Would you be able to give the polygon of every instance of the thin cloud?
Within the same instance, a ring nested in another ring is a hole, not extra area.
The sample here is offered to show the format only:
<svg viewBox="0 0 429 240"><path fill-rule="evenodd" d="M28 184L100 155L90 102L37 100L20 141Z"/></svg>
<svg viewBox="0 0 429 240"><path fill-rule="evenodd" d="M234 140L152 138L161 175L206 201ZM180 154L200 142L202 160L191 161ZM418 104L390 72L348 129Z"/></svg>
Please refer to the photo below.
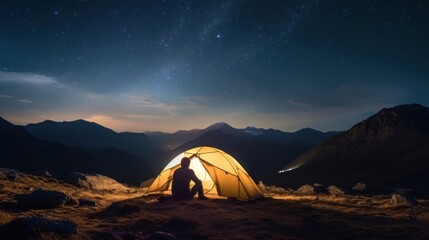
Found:
<svg viewBox="0 0 429 240"><path fill-rule="evenodd" d="M149 97L145 96L139 96L128 94L122 94L122 96L126 97L132 106L141 108L159 110L164 111L171 115L177 116L181 113L194 109L198 109L205 105L209 98L203 96L187 97L181 99L174 103L165 102L153 99Z"/></svg>
<svg viewBox="0 0 429 240"><path fill-rule="evenodd" d="M145 120L150 119L148 120L154 119L158 119L162 118L162 116L156 115L151 115L135 114L127 114L123 115L124 118L133 119Z"/></svg>
<svg viewBox="0 0 429 240"><path fill-rule="evenodd" d="M55 85L59 83L53 78L49 76L32 73L9 72L8 72L0 71L0 82L13 83L23 83L27 84L46 85Z"/></svg>
<svg viewBox="0 0 429 240"><path fill-rule="evenodd" d="M285 100L285 103L291 106L295 107L304 108L302 109L307 109L311 108L311 105L307 103L302 102L293 100L292 99L289 99Z"/></svg>
<svg viewBox="0 0 429 240"><path fill-rule="evenodd" d="M175 111L181 108L180 107L180 106L164 102L153 100L146 97L143 97L131 95L123 95L127 97L128 97L130 102L137 106L155 108L160 109L168 111Z"/></svg>
<svg viewBox="0 0 429 240"><path fill-rule="evenodd" d="M27 99L19 99L18 102L24 104L28 104L32 103L32 101Z"/></svg>

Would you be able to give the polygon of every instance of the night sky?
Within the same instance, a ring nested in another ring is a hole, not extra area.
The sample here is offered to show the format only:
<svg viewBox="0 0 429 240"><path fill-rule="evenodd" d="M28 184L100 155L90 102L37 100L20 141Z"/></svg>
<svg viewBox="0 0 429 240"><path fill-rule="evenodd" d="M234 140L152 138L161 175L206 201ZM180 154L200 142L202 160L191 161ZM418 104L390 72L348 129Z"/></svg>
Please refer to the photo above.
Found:
<svg viewBox="0 0 429 240"><path fill-rule="evenodd" d="M202 128L222 120L238 128L249 126L295 131L306 126L321 130L345 130L384 107L410 103L429 104L429 2L406 0L367 1L363 0L253 1L90 1L0 1L0 116L16 124L23 124L51 119L59 121L81 119L97 122L118 131L139 131L152 130L173 131L181 129Z"/></svg>

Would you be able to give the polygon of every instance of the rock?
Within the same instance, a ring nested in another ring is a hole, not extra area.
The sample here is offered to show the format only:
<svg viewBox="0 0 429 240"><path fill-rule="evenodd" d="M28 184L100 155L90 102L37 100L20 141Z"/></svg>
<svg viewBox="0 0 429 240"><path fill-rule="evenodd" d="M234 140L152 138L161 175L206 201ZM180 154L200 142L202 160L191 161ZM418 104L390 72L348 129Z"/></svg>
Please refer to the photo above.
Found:
<svg viewBox="0 0 429 240"><path fill-rule="evenodd" d="M50 171L46 171L42 176L48 177L52 177L52 175L48 172Z"/></svg>
<svg viewBox="0 0 429 240"><path fill-rule="evenodd" d="M307 184L302 186L295 191L296 194L303 195L313 195L322 193L326 193L322 185L320 185L316 186Z"/></svg>
<svg viewBox="0 0 429 240"><path fill-rule="evenodd" d="M266 192L267 190L266 186L265 185L262 181L259 181L258 184L258 186L262 192Z"/></svg>
<svg viewBox="0 0 429 240"><path fill-rule="evenodd" d="M410 194L406 193L394 193L391 198L389 205L397 207L404 206L414 206L418 204L418 203L414 197Z"/></svg>
<svg viewBox="0 0 429 240"><path fill-rule="evenodd" d="M268 192L276 194L287 194L291 192L281 187L274 186L276 187L270 187L268 191Z"/></svg>
<svg viewBox="0 0 429 240"><path fill-rule="evenodd" d="M79 200L78 198L79 206L85 206L94 207L98 205L96 202L88 199L82 198L80 198Z"/></svg>
<svg viewBox="0 0 429 240"><path fill-rule="evenodd" d="M300 194L315 194L315 188L311 185L305 184L307 185L304 185L299 188L295 191L295 193Z"/></svg>
<svg viewBox="0 0 429 240"><path fill-rule="evenodd" d="M148 240L177 240L177 238L172 234L160 231L158 231L153 234L153 235L148 238Z"/></svg>
<svg viewBox="0 0 429 240"><path fill-rule="evenodd" d="M30 209L50 209L59 207L67 205L77 205L79 201L61 192L38 189L29 194L17 194L15 197L18 203L18 207Z"/></svg>
<svg viewBox="0 0 429 240"><path fill-rule="evenodd" d="M261 181L259 181L258 186L261 190L266 196L273 196L277 194L289 194L294 191L290 189L284 189L286 188L279 187L275 185L267 186Z"/></svg>
<svg viewBox="0 0 429 240"><path fill-rule="evenodd" d="M67 206L78 206L80 205L80 201L79 203L78 199L75 198L67 195L70 200L65 203L64 205Z"/></svg>
<svg viewBox="0 0 429 240"><path fill-rule="evenodd" d="M151 178L145 181L142 181L140 185L140 188L149 188L152 184L154 182L155 178Z"/></svg>
<svg viewBox="0 0 429 240"><path fill-rule="evenodd" d="M16 180L17 177L16 172L12 172L8 174L7 177L9 180Z"/></svg>
<svg viewBox="0 0 429 240"><path fill-rule="evenodd" d="M29 186L25 186L27 187L24 187L24 190L27 192L33 192L34 190L34 188Z"/></svg>
<svg viewBox="0 0 429 240"><path fill-rule="evenodd" d="M36 239L44 239L44 234L49 234L49 239L71 239L72 235L77 234L77 226L75 223L67 221L55 221L42 218L38 217L31 217L29 218L19 218L5 224L0 227L0 239L21 239L25 240Z"/></svg>
<svg viewBox="0 0 429 240"><path fill-rule="evenodd" d="M329 193L328 192L325 186L321 184L318 183L314 183L313 186L315 188L315 192L319 194L320 193L325 194Z"/></svg>
<svg viewBox="0 0 429 240"><path fill-rule="evenodd" d="M359 182L352 188L352 190L359 191L363 191L367 190L367 187L365 183Z"/></svg>
<svg viewBox="0 0 429 240"><path fill-rule="evenodd" d="M143 201L135 202L131 202L122 201L118 202L113 203L107 208L102 212L100 214L104 216L115 216L115 217L119 216L130 215L138 213L140 213L142 209L148 209L152 208L145 202Z"/></svg>
<svg viewBox="0 0 429 240"><path fill-rule="evenodd" d="M5 179L9 180L13 180L12 181L16 179L17 178L17 174L15 170L14 169L0 168L0 179L7 180Z"/></svg>
<svg viewBox="0 0 429 240"><path fill-rule="evenodd" d="M97 174L92 175L90 174L85 174L77 172L74 172L67 175L64 179L65 182L72 184L76 186L85 188L93 190L108 191L121 192L125 192L129 189L127 187L113 179L106 176L101 175Z"/></svg>
<svg viewBox="0 0 429 240"><path fill-rule="evenodd" d="M328 193L332 195L344 195L345 193L346 192L342 189L336 186L332 185L330 185L327 189Z"/></svg>

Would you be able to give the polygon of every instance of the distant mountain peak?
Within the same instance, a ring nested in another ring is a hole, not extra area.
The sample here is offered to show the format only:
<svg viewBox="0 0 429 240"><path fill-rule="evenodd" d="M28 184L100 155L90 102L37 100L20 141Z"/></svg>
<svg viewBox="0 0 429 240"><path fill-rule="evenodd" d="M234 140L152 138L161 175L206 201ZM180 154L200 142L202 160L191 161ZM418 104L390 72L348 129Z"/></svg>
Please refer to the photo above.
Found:
<svg viewBox="0 0 429 240"><path fill-rule="evenodd" d="M26 129L31 132L38 131L48 131L57 133L64 131L75 131L80 132L84 131L89 134L95 134L94 130L98 132L103 132L107 134L117 133L116 132L99 124L94 122L90 122L82 119L77 119L77 120L57 122L56 121L48 120L38 123L33 123L26 125Z"/></svg>
<svg viewBox="0 0 429 240"><path fill-rule="evenodd" d="M219 122L212 125L213 126L230 126L228 123L224 122Z"/></svg>
<svg viewBox="0 0 429 240"><path fill-rule="evenodd" d="M305 128L303 128L293 133L296 133L294 134L299 133L320 133L320 131L314 129L309 127Z"/></svg>
<svg viewBox="0 0 429 240"><path fill-rule="evenodd" d="M377 113L376 115L388 113L394 113L402 115L416 115L416 114L420 115L425 114L429 114L429 108L424 106L420 104L403 104L405 105L400 105L390 108L384 108Z"/></svg>
<svg viewBox="0 0 429 240"><path fill-rule="evenodd" d="M252 126L249 126L244 129L243 130L244 133L249 133L247 134L255 135L255 136L263 134L266 130L261 128L257 128Z"/></svg>
<svg viewBox="0 0 429 240"><path fill-rule="evenodd" d="M28 125L35 124L77 124L75 123L80 124L85 124L92 123L94 122L89 122L85 120L81 119L74 120L68 121L57 121L51 120L47 119L49 120L44 120L43 122L37 123L32 123Z"/></svg>
<svg viewBox="0 0 429 240"><path fill-rule="evenodd" d="M78 120L69 121L70 123L74 123L72 122L77 123L93 123L95 122L90 122L83 119L76 119ZM66 123L68 121L62 121Z"/></svg>
<svg viewBox="0 0 429 240"><path fill-rule="evenodd" d="M47 119L48 120L44 120L43 122L40 123L55 123L55 121Z"/></svg>
<svg viewBox="0 0 429 240"><path fill-rule="evenodd" d="M358 137L367 139L384 139L392 136L400 129L408 128L429 131L428 127L429 117L429 108L419 104L409 104L405 105L401 105L390 108L384 108L374 115L352 127L349 132L350 136L354 138Z"/></svg>
<svg viewBox="0 0 429 240"><path fill-rule="evenodd" d="M214 129L229 128L234 128L227 123L225 122L219 122L214 124L213 124L208 127L207 129Z"/></svg>

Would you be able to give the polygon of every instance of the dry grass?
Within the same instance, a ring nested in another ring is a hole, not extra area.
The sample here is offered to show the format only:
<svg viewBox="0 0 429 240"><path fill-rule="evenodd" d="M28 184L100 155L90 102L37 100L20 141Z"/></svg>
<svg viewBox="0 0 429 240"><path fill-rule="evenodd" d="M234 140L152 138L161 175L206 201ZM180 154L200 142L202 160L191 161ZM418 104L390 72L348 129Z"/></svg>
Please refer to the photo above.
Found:
<svg viewBox="0 0 429 240"><path fill-rule="evenodd" d="M14 219L14 217L10 214L6 212L0 210L0 225L3 224L4 224Z"/></svg>
<svg viewBox="0 0 429 240"><path fill-rule="evenodd" d="M41 188L65 192L77 198L85 198L95 201L100 205L93 207L65 207L48 210L22 210L10 208L0 211L0 223L4 223L16 217L40 216L51 219L74 221L78 226L79 234L72 239L109 239L115 236L131 239L145 239L157 231L167 232L183 239L300 239L317 238L378 239L382 238L405 239L429 239L429 202L421 199L419 206L412 208L396 208L389 205L390 196L331 196L327 195L313 196L276 196L270 199L245 202L220 199L213 199L206 201L194 201L176 202L172 201L158 202L156 196L141 197L143 190L137 189L131 193L116 193L85 190L69 185L28 175L20 175L15 181L1 180L0 200L5 204L15 204L10 193L28 193L33 188ZM54 235L46 235L46 239L56 239ZM121 202L109 208L110 203Z"/></svg>

